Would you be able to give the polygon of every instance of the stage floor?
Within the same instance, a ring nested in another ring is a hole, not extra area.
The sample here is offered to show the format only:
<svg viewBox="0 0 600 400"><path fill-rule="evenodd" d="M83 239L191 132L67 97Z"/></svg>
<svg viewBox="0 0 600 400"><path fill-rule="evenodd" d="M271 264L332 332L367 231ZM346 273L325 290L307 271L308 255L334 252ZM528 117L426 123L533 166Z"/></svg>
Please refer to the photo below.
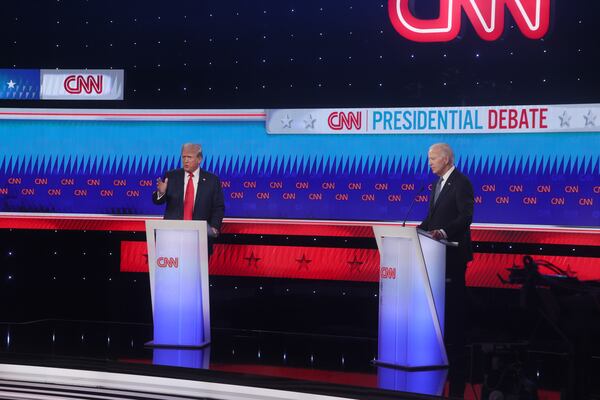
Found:
<svg viewBox="0 0 600 400"><path fill-rule="evenodd" d="M79 371L98 371L132 376L160 377L196 382L236 385L263 390L282 390L292 398L308 398L314 395L361 399L453 397L469 399L487 399L495 391L525 399L550 399L583 398L576 394L585 391L586 398L600 398L600 384L594 377L600 376L600 358L592 356L583 361L572 358L560 351L543 351L523 343L471 343L463 349L449 348L451 368L442 370L411 372L379 367L371 362L377 355L377 342L373 339L220 329L212 331L212 345L200 350L151 349L144 345L153 335L152 325L105 322L58 320L43 320L24 323L0 323L0 380L0 396L15 389L5 373L15 370L15 366L46 367ZM196 391L190 398L237 398L231 396L205 395ZM187 398L179 393L178 398Z"/></svg>

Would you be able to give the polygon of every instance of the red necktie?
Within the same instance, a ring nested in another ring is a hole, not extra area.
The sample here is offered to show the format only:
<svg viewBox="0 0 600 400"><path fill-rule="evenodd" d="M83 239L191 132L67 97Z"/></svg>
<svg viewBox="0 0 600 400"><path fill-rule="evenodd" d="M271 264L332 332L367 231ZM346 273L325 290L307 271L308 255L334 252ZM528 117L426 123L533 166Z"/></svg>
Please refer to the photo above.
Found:
<svg viewBox="0 0 600 400"><path fill-rule="evenodd" d="M183 220L192 220L195 195L194 197L193 173L189 173L189 177L186 188L184 200L184 207Z"/></svg>

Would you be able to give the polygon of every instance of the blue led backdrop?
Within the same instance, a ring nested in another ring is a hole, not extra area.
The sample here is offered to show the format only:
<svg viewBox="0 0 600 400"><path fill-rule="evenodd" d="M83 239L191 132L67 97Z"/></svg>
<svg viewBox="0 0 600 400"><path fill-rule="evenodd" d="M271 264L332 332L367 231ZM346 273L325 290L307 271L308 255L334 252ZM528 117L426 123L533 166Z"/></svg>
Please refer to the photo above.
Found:
<svg viewBox="0 0 600 400"><path fill-rule="evenodd" d="M163 210L150 201L156 178L171 168L178 167L180 144L196 140L204 145L204 167L221 177L226 200L226 215L230 217L366 220L403 220L412 199L417 198L410 220L419 220L425 215L429 185L435 180L427 167L426 150L431 143L442 141L450 143L457 152L457 166L471 177L475 190L476 202L475 223L587 226L600 226L600 161L597 150L600 146L600 135L589 133L553 133L551 142L545 134L417 135L268 135L263 121L183 122L103 121L4 121L0 125L4 151L0 157L0 212L35 212L137 215L161 215ZM427 189L418 194L424 184Z"/></svg>

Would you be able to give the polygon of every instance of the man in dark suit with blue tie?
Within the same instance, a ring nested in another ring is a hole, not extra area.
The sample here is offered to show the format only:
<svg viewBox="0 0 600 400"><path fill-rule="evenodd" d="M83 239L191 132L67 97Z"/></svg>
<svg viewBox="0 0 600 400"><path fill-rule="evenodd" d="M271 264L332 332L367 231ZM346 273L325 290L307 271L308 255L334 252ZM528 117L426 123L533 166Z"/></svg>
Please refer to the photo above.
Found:
<svg viewBox="0 0 600 400"><path fill-rule="evenodd" d="M450 386L449 391L451 396L463 397L465 385L466 356L465 349L465 327L467 320L466 288L465 277L467 263L473 259L470 228L473 216L474 204L474 196L472 184L467 177L454 167L454 154L450 146L444 143L437 143L430 147L428 153L428 162L433 173L439 177L432 189L427 216L419 226L420 229L427 231L436 239L446 239L451 242L458 242L458 247L447 247L446 260L445 343L450 346L448 354L451 367L448 374L448 378Z"/></svg>
<svg viewBox="0 0 600 400"><path fill-rule="evenodd" d="M224 215L224 199L220 180L217 176L199 168L203 157L201 145L191 143L183 144L181 152L182 168L172 170L167 172L164 180L158 177L156 190L153 194L153 202L158 205L167 203L163 219L188 220L207 220L209 240L208 251L212 254L212 238L218 236Z"/></svg>
<svg viewBox="0 0 600 400"><path fill-rule="evenodd" d="M445 334L447 342L460 346L464 345L464 337L466 305L465 276L467 263L473 259L470 226L473 218L474 202L474 196L472 184L467 177L454 167L454 154L450 146L444 143L438 143L430 146L428 154L429 165L433 173L439 177L436 183L432 189L427 216L419 226L420 229L427 231L436 239L446 239L451 242L458 242L458 247L447 247L446 266L446 324Z"/></svg>

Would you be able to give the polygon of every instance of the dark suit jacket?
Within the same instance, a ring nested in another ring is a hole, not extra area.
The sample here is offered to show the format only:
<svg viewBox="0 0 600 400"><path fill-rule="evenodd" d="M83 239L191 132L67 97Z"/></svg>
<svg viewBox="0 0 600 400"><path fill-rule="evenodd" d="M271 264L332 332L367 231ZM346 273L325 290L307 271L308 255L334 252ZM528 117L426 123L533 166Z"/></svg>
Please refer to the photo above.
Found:
<svg viewBox="0 0 600 400"><path fill-rule="evenodd" d="M474 194L472 185L468 178L456 169L450 175L439 196L438 201L434 204L433 200L435 188L435 182L430 197L429 208L428 213L425 219L419 226L419 228L427 231L442 229L446 232L449 241L453 241L458 242L458 261L465 264L473 258L471 239L470 225L473 217L474 201ZM454 252L449 247L449 255Z"/></svg>
<svg viewBox="0 0 600 400"><path fill-rule="evenodd" d="M219 230L221 229L222 222L224 215L224 199L220 181L217 176L199 168L199 175L198 188L196 192L193 216L193 220L205 220L211 226ZM153 202L156 204L166 204L164 219L183 220L184 180L184 170L181 168L166 172L165 178L168 178L167 192L159 200L156 190L153 194ZM212 241L209 237L209 253L212 253Z"/></svg>

